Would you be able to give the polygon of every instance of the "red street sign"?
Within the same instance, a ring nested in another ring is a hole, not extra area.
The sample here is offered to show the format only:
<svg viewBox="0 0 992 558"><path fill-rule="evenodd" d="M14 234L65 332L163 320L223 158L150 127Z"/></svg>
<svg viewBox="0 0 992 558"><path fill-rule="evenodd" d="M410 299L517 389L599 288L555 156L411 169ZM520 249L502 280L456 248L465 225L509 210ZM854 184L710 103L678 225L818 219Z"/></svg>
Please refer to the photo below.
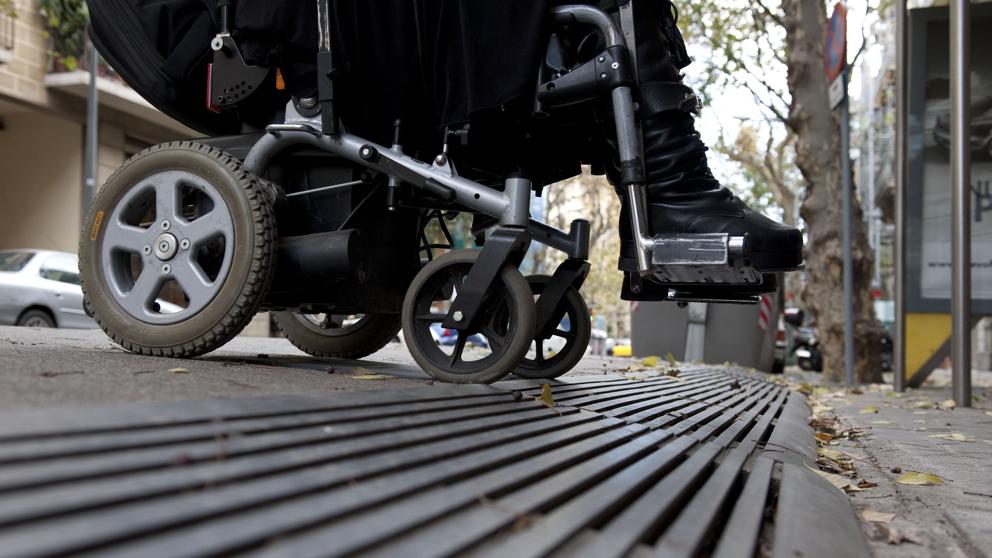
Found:
<svg viewBox="0 0 992 558"><path fill-rule="evenodd" d="M827 26L826 39L824 53L824 66L828 81L831 82L837 78L846 67L847 61L847 8L843 2L838 2L830 19Z"/></svg>

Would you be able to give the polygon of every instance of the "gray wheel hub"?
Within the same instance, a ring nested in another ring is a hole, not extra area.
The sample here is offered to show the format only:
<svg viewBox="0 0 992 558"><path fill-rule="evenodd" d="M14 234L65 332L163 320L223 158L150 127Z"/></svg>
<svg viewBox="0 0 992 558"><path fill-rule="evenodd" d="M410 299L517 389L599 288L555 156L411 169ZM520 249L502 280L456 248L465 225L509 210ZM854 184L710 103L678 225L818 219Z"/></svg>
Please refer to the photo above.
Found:
<svg viewBox="0 0 992 558"><path fill-rule="evenodd" d="M107 220L101 247L102 270L115 300L126 313L143 322L162 325L178 323L194 316L206 307L223 288L231 266L234 248L234 224L230 211L218 191L202 178L185 171L167 171L152 175L132 187L120 200ZM154 205L154 219L143 225L134 225L131 216L145 212L145 205ZM171 280L179 285L168 292L163 287ZM162 297L178 297L181 292L182 304ZM209 261L212 273L205 271L202 261ZM196 192L191 201L183 195ZM141 265L135 267L135 257Z"/></svg>
<svg viewBox="0 0 992 558"><path fill-rule="evenodd" d="M178 249L178 243L175 237L168 233L163 233L157 238L154 251L157 258L162 261L169 261L175 256Z"/></svg>

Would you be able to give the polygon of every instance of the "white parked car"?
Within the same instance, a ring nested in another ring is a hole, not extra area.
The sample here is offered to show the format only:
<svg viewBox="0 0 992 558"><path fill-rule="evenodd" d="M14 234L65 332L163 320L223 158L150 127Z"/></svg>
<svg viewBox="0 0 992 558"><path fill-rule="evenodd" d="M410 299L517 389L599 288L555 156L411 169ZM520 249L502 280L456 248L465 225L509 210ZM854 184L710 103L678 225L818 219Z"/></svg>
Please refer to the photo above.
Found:
<svg viewBox="0 0 992 558"><path fill-rule="evenodd" d="M35 327L94 328L97 324L83 311L83 295L81 290L77 256L71 253L37 250L0 250L0 325L14 325Z"/></svg>

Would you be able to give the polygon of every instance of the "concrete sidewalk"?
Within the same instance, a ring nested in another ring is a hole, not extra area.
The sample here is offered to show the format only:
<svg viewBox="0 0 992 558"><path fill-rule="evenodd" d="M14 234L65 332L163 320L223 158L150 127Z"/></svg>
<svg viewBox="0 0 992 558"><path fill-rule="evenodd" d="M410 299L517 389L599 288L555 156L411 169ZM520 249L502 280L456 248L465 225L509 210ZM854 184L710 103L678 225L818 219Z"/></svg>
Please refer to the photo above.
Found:
<svg viewBox="0 0 992 558"><path fill-rule="evenodd" d="M971 556L992 556L992 388L977 386L974 391L974 409L954 408L949 388L939 376L934 385L900 394L893 392L889 386L872 386L851 392L827 387L815 389L812 398L814 411L822 424L821 431L829 432L830 418L836 416L837 443L827 442L821 446L821 463L844 466L844 459L831 463L834 449L850 456L856 477L866 489L850 493L852 504L862 520L862 525L874 555L882 557ZM929 473L942 478L945 484L918 486L897 482L904 474L913 472Z"/></svg>

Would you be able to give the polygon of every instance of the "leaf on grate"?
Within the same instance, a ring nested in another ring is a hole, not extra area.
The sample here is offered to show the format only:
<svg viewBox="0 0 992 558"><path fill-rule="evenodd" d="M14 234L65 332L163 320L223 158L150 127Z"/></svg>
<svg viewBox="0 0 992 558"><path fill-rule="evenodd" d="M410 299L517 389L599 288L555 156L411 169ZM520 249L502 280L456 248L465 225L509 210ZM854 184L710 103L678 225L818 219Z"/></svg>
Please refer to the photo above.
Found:
<svg viewBox="0 0 992 558"><path fill-rule="evenodd" d="M905 473L898 478L897 478L895 482L900 484L922 486L932 486L945 484L944 479L936 475L929 473L909 471Z"/></svg>
<svg viewBox="0 0 992 558"><path fill-rule="evenodd" d="M361 380L379 380L388 379L389 377L385 375L372 373L368 374L352 375L350 379Z"/></svg>
<svg viewBox="0 0 992 558"><path fill-rule="evenodd" d="M866 406L859 411L859 414L875 414L879 413L879 410L877 406Z"/></svg>
<svg viewBox="0 0 992 558"><path fill-rule="evenodd" d="M168 370L170 372L178 374L187 374L189 373L188 369L184 368L173 368Z"/></svg>
<svg viewBox="0 0 992 558"><path fill-rule="evenodd" d="M940 406L941 408L949 410L956 408L957 404L953 399L948 399L941 403Z"/></svg>
<svg viewBox="0 0 992 558"><path fill-rule="evenodd" d="M874 523L891 523L894 519L896 514L892 513L886 513L868 509L862 512L862 516L866 521Z"/></svg>
<svg viewBox="0 0 992 558"><path fill-rule="evenodd" d="M654 368L657 364L660 358L656 356L649 356L644 358L640 361L642 365L650 368Z"/></svg>
<svg viewBox="0 0 992 558"><path fill-rule="evenodd" d="M932 401L925 400L923 401L917 401L912 404L911 408L916 409L933 409L935 406Z"/></svg>
<svg viewBox="0 0 992 558"><path fill-rule="evenodd" d="M667 361L670 366L674 367L677 365L677 361L673 354L669 351L666 356Z"/></svg>
<svg viewBox="0 0 992 558"><path fill-rule="evenodd" d="M554 399L552 389L549 384L542 384L541 395L537 398L539 402L550 408L556 407L556 403Z"/></svg>
<svg viewBox="0 0 992 558"><path fill-rule="evenodd" d="M928 436L930 438L935 438L959 442L973 442L976 440L974 438L970 438L960 433L953 433L951 434L936 434Z"/></svg>
<svg viewBox="0 0 992 558"><path fill-rule="evenodd" d="M872 423L870 424L877 425L889 425L893 424L892 421L886 420L875 420L877 421L872 421Z"/></svg>

